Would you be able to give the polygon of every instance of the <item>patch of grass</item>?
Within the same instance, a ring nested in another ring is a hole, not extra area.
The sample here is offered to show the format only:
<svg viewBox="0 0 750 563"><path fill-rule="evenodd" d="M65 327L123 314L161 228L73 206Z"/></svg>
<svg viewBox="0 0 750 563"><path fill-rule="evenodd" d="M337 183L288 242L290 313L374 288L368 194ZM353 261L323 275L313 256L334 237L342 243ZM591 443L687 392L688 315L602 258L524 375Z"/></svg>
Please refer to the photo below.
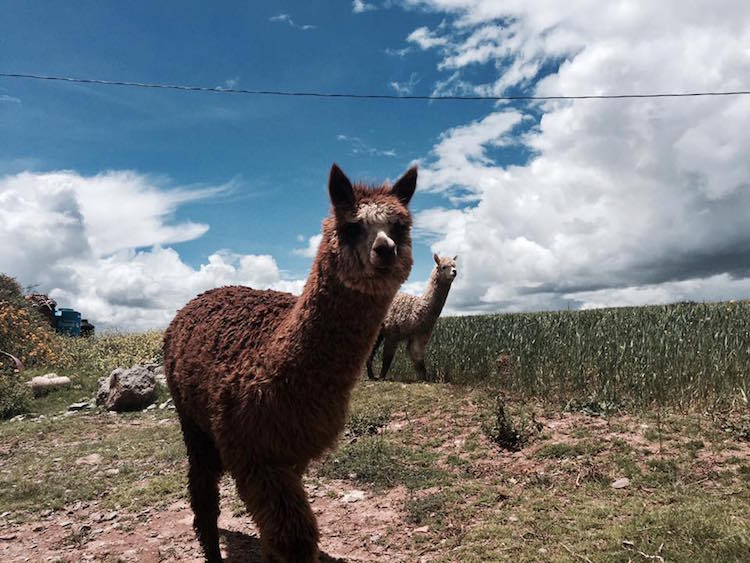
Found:
<svg viewBox="0 0 750 563"><path fill-rule="evenodd" d="M595 455L604 449L604 445L600 442L593 440L585 440L573 443L559 442L544 445L535 453L535 457L539 459L564 458L574 458L580 456L590 456Z"/></svg>
<svg viewBox="0 0 750 563"><path fill-rule="evenodd" d="M365 407L360 407L351 411L346 429L348 433L353 436L358 437L377 434L383 428L387 425L391 417L390 408L380 405L373 406L369 405Z"/></svg>
<svg viewBox="0 0 750 563"><path fill-rule="evenodd" d="M693 439L682 445L682 448L685 450L689 457L693 458L697 456L697 453L701 450L705 448L705 444L703 440L697 439Z"/></svg>
<svg viewBox="0 0 750 563"><path fill-rule="evenodd" d="M177 424L159 425L156 415L138 414L127 417L107 415L80 415L35 421L29 420L0 426L0 443L11 444L12 454L0 457L3 469L0 473L0 505L13 512L24 511L32 513L46 509L56 510L76 500L99 500L102 507L118 505L122 507L152 506L160 499L173 499L184 493L185 453ZM100 456L97 462L89 464L78 460L92 454Z"/></svg>
<svg viewBox="0 0 750 563"><path fill-rule="evenodd" d="M660 433L657 429L650 427L645 430L643 434L646 439L651 442L658 442L663 441L665 437L664 433Z"/></svg>
<svg viewBox="0 0 750 563"><path fill-rule="evenodd" d="M446 507L448 494L444 492L440 492L419 496L412 495L406 501L404 506L407 516L407 521L417 525L441 523L446 515Z"/></svg>
<svg viewBox="0 0 750 563"><path fill-rule="evenodd" d="M378 487L391 487L401 484L412 490L421 489L440 484L446 481L447 475L435 465L436 455L430 452L389 443L383 436L367 436L344 445L328 457L321 466L319 474L325 477L341 479L348 479Z"/></svg>
<svg viewBox="0 0 750 563"><path fill-rule="evenodd" d="M648 474L644 477L648 482L656 484L667 484L674 483L678 477L678 466L674 459L662 459L654 458L647 460L646 464L649 470Z"/></svg>

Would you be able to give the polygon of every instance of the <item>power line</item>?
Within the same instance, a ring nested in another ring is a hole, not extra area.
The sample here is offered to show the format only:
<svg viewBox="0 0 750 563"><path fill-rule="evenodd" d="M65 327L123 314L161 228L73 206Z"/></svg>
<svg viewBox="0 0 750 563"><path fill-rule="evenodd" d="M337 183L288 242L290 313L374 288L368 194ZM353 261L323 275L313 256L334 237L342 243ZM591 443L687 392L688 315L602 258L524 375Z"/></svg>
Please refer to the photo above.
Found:
<svg viewBox="0 0 750 563"><path fill-rule="evenodd" d="M492 96L452 95L413 95L367 94L332 92L287 91L281 90L256 90L240 88L226 88L173 84L147 83L127 81L15 73L0 73L0 77L4 78L67 82L72 83L174 90L194 92L267 96L305 97L324 98L407 100L424 100L491 101L544 101L567 100L620 99L660 98L676 98L750 95L750 90L719 91L674 92L627 94L556 95L548 96L520 95Z"/></svg>

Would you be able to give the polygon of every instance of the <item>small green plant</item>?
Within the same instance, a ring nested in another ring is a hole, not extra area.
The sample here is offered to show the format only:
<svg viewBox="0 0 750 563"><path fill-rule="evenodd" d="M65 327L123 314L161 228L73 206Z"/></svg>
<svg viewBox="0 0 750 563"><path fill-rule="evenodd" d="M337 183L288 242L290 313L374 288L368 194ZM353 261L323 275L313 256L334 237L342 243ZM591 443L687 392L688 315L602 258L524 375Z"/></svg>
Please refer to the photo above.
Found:
<svg viewBox="0 0 750 563"><path fill-rule="evenodd" d="M533 435L541 431L542 425L533 417L522 416L518 422L513 421L506 411L505 403L501 397L496 397L490 415L483 423L482 428L484 432L492 441L503 449L511 451L519 451L527 444Z"/></svg>

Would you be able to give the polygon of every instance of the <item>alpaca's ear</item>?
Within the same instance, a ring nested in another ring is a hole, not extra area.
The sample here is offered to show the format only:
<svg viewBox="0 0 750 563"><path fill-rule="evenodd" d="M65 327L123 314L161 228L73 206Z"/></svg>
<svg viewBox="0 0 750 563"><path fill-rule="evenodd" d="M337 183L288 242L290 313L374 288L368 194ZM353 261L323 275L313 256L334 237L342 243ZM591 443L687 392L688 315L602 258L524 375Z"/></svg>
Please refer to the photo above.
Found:
<svg viewBox="0 0 750 563"><path fill-rule="evenodd" d="M351 182L339 167L334 163L331 168L329 178L329 195L331 202L335 208L349 208L353 207L355 198Z"/></svg>
<svg viewBox="0 0 750 563"><path fill-rule="evenodd" d="M440 260L438 255L436 254L438 253L434 253L433 256L434 262L435 260L436 265L440 265Z"/></svg>
<svg viewBox="0 0 750 563"><path fill-rule="evenodd" d="M417 174L417 166L413 166L393 185L391 192L398 197L399 200L405 205L407 205L412 197L416 188Z"/></svg>
<svg viewBox="0 0 750 563"><path fill-rule="evenodd" d="M458 255L455 255L453 258L454 263L456 260L457 262Z"/></svg>

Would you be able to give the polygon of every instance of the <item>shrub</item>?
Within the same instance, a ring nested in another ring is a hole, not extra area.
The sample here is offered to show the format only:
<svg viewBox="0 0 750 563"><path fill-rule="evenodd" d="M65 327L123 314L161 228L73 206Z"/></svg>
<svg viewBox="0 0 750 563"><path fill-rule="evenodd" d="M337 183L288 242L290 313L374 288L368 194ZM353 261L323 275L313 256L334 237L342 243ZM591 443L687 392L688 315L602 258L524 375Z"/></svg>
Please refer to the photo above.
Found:
<svg viewBox="0 0 750 563"><path fill-rule="evenodd" d="M35 365L44 365L53 363L57 360L60 349L60 340L54 331L28 303L24 300L21 288L17 281L11 277L0 273L0 349L17 357L27 367Z"/></svg>
<svg viewBox="0 0 750 563"><path fill-rule="evenodd" d="M0 371L0 420L10 418L16 415L29 412L31 401L31 393L28 387L22 383L16 375L7 371Z"/></svg>

